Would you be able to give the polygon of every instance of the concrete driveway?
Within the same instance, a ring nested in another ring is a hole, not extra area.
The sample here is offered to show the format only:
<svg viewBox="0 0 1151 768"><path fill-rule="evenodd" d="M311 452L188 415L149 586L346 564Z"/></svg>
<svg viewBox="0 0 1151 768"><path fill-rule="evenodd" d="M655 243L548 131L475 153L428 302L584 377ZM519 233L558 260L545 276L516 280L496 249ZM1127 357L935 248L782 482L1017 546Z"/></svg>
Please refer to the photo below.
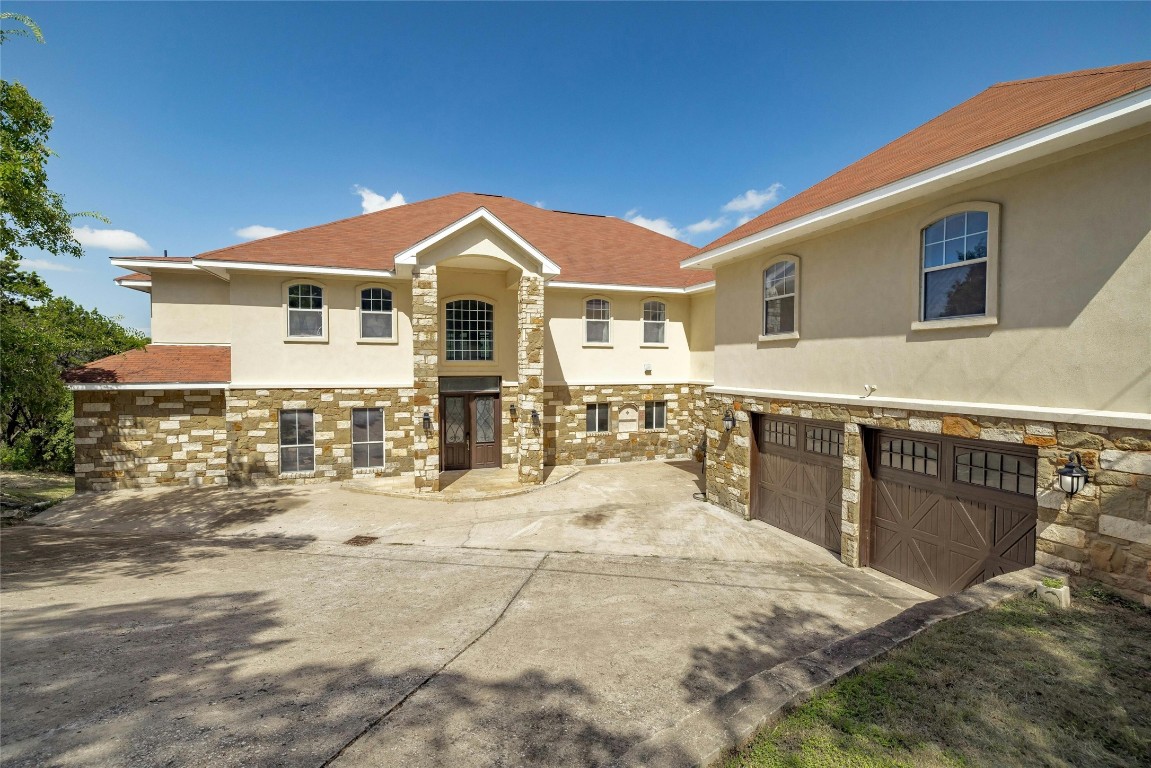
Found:
<svg viewBox="0 0 1151 768"><path fill-rule="evenodd" d="M609 764L755 673L877 623L930 596L893 580L843 566L824 550L759 523L749 523L691 497L700 482L693 465L651 464L589 468L564 483L518 497L463 503L394 499L326 485L269 489L132 492L76 498L39 517L37 524L2 531L2 761L4 765L572 766ZM362 547L343 543L354 535L379 537Z"/></svg>

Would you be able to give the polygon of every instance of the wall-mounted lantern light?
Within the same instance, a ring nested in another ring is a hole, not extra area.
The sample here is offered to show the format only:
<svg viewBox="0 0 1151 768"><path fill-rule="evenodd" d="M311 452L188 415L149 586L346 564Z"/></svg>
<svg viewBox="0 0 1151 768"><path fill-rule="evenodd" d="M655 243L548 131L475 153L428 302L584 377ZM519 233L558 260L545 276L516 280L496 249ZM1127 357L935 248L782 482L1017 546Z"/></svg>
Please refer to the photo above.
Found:
<svg viewBox="0 0 1151 768"><path fill-rule="evenodd" d="M432 427L432 423L431 416L430 412L424 412L422 419L422 426L424 431L430 431Z"/></svg>
<svg viewBox="0 0 1151 768"><path fill-rule="evenodd" d="M1080 454L1076 452L1071 452L1066 463L1061 469L1057 469L1059 488L1070 495L1074 495L1084 487L1089 478L1088 471L1083 467Z"/></svg>
<svg viewBox="0 0 1151 768"><path fill-rule="evenodd" d="M722 421L725 432L730 432L735 428L736 420L734 413L731 409L727 409L723 417Z"/></svg>
<svg viewBox="0 0 1151 768"><path fill-rule="evenodd" d="M536 409L532 409L530 417L531 417L531 422L534 428L539 428L540 424L540 414Z"/></svg>
<svg viewBox="0 0 1151 768"><path fill-rule="evenodd" d="M509 411L511 420L515 421L517 417L517 408L516 404L512 403L509 408Z"/></svg>

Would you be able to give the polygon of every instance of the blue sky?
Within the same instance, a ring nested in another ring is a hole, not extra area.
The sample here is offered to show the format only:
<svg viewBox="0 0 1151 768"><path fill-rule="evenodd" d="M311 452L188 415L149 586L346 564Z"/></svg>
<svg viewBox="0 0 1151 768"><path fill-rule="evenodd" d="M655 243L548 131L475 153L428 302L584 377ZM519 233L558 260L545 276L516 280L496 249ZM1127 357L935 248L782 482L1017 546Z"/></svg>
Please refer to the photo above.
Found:
<svg viewBox="0 0 1151 768"><path fill-rule="evenodd" d="M4 10L28 14L42 26L47 45L17 39L3 46L3 77L23 82L56 118L49 184L65 195L70 210L100 210L112 223L78 220L87 253L80 262L29 252L26 256L56 290L148 330L148 296L112 285L111 255L190 255L241 241L255 227L289 230L354 215L367 208L466 190L502 194L551 208L632 217L701 245L995 82L1151 58L1151 3L905 3L637 4L127 3L4 3Z"/></svg>

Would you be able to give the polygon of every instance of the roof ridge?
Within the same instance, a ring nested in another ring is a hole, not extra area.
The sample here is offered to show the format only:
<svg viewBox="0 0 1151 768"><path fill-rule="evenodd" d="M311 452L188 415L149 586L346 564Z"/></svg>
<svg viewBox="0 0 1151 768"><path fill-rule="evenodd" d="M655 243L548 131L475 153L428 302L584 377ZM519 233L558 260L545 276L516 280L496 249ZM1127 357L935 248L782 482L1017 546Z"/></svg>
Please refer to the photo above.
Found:
<svg viewBox="0 0 1151 768"><path fill-rule="evenodd" d="M1122 72L1151 69L1151 60L1099 68L1083 70L1011 81L1005 81L993 84L987 89L1029 84L1033 83L1081 77L1086 77L1110 74Z"/></svg>

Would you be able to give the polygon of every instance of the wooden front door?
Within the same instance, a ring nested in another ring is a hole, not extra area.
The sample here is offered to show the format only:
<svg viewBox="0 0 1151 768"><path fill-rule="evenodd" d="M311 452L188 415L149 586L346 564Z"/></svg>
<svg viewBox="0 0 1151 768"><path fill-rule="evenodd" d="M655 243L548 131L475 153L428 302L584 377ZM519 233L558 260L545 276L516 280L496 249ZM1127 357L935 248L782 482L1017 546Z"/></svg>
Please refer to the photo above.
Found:
<svg viewBox="0 0 1151 768"><path fill-rule="evenodd" d="M500 415L499 394L460 393L441 396L441 431L443 467L446 471L497 467L501 466Z"/></svg>

